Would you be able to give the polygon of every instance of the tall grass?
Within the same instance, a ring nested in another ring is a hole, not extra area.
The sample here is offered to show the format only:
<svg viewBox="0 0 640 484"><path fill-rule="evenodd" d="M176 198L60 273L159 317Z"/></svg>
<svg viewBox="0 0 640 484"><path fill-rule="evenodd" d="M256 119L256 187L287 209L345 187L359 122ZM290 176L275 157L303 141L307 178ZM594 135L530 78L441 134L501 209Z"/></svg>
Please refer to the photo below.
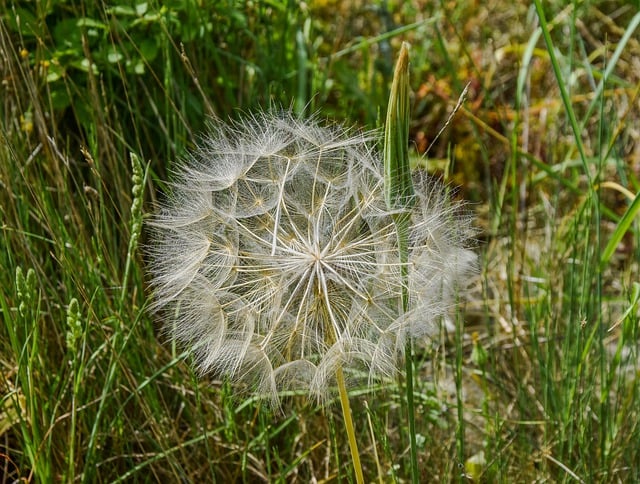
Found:
<svg viewBox="0 0 640 484"><path fill-rule="evenodd" d="M285 415L275 415L256 400L239 400L224 382L195 379L188 359L168 343L146 311L145 263L136 247L146 242L139 223L164 188L160 182L201 130L208 114L225 118L257 106L292 106L373 127L383 118L394 54L403 39L412 42L412 63L414 160L459 186L477 213L483 271L467 304L443 327L441 339L416 348L414 397L418 464L423 480L634 482L640 480L639 306L640 288L638 120L639 78L633 64L639 55L637 10L623 2L602 5L538 1L530 8L493 0L484 6L432 4L416 0L367 8L317 0L304 7L294 2L216 2L163 7L149 1L142 11L98 2L80 2L73 6L3 2L0 16L1 126L0 363L0 474L7 480L106 482L157 481L349 481L351 472L348 446L339 435L339 405L328 402L329 421L300 395L288 395ZM385 482L408 479L410 464L402 382L387 381L351 392L362 461L366 479ZM425 158L422 154L471 80L469 100Z"/></svg>

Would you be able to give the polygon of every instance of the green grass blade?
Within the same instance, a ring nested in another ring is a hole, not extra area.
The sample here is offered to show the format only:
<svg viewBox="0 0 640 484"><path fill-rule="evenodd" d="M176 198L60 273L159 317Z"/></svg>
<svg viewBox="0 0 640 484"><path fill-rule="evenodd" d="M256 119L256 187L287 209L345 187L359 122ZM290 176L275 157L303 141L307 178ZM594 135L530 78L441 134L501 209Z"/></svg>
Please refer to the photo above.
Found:
<svg viewBox="0 0 640 484"><path fill-rule="evenodd" d="M612 76L613 71L633 34L640 24L640 12L633 17L620 40L617 44L616 48L611 57L607 62L607 66L597 87L594 93L593 99L586 112L583 124L581 128L586 124L591 114L597 105L598 101L604 90L606 80Z"/></svg>
<svg viewBox="0 0 640 484"><path fill-rule="evenodd" d="M537 14L540 21L540 26L547 49L549 57L560 92L562 101L568 117L574 136L575 141L583 167L585 175L589 182L590 187L592 184L592 179L588 165L586 152L582 141L580 128L566 87L566 83L562 75L559 63L555 54L555 48L550 33L543 7L540 0L535 0L535 5Z"/></svg>
<svg viewBox="0 0 640 484"><path fill-rule="evenodd" d="M618 224L604 250L601 257L601 267L606 265L608 263L623 237L628 231L636 217L640 214L640 193L638 193L631 204L623 215Z"/></svg>

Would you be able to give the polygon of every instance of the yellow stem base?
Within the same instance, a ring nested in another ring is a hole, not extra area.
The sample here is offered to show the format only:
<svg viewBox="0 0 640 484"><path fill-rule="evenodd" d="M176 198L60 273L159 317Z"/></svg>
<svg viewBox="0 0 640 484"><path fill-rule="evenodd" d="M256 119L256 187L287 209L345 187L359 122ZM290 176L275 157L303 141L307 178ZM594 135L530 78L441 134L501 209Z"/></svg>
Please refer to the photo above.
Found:
<svg viewBox="0 0 640 484"><path fill-rule="evenodd" d="M364 480L355 434L353 422L351 414L350 405L342 368L338 368L336 372L336 377L339 390L342 410L344 421L349 443L354 470L357 484L364 484Z"/></svg>

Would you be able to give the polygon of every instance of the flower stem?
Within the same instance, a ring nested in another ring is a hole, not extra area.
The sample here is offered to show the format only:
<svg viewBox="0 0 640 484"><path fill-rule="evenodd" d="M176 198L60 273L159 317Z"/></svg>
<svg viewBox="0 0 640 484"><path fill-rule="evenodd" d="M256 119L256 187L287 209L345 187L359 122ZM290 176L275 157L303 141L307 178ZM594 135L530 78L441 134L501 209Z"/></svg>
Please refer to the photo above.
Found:
<svg viewBox="0 0 640 484"><path fill-rule="evenodd" d="M364 480L355 434L353 422L351 414L349 399L345 383L343 372L341 367L339 367L336 372L336 377L340 395L340 398L344 421L349 443L356 480L357 484L363 484Z"/></svg>
<svg viewBox="0 0 640 484"><path fill-rule="evenodd" d="M388 208L400 211L393 217L397 229L399 257L401 265L402 292L401 301L403 313L407 311L409 303L408 286L408 244L410 217L409 213L415 202L415 198L408 152L410 108L409 61L409 45L403 42L395 69L387 110L384 141L384 165L385 197ZM410 445L411 483L418 484L417 448L414 410L413 381L413 358L411 342L406 344L406 390Z"/></svg>
<svg viewBox="0 0 640 484"><path fill-rule="evenodd" d="M405 361L406 383L407 405L410 441L411 476L414 484L418 482L417 449L415 422L414 400L413 395L414 391L413 386L413 363L412 346L409 341L406 346L406 357Z"/></svg>
<svg viewBox="0 0 640 484"><path fill-rule="evenodd" d="M413 367L414 363L412 342L409 339L406 344L405 353L406 398L407 404L410 445L411 484L418 484L417 443L415 421L414 390L414 385ZM400 214L394 218L398 233L398 239L399 253L401 264L401 275L403 283L402 288L402 307L403 313L408 312L409 301L409 297L407 285L408 241L408 231L409 219L407 214Z"/></svg>

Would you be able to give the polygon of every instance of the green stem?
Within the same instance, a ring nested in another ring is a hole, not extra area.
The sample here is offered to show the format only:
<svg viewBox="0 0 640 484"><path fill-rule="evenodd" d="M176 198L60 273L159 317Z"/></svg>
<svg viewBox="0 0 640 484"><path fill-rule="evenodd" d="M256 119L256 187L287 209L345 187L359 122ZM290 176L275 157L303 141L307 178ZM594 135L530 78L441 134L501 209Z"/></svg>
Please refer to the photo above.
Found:
<svg viewBox="0 0 640 484"><path fill-rule="evenodd" d="M406 344L405 353L406 393L410 443L411 484L418 484L417 446L415 420L414 389L413 364L414 364L412 343L409 339ZM402 290L402 310L404 314L408 311L409 303L409 297L407 285L408 273L407 263L408 261L408 233L410 221L408 214L401 214L394 217L397 230L398 238L399 254L401 266Z"/></svg>
<svg viewBox="0 0 640 484"><path fill-rule="evenodd" d="M417 447L415 421L414 400L413 395L414 391L413 386L413 358L411 342L407 342L406 347L405 369L406 373L406 383L407 403L408 421L409 425L410 443L411 475L413 484L418 484Z"/></svg>
<svg viewBox="0 0 640 484"><path fill-rule="evenodd" d="M349 443L356 480L357 484L364 484L364 479L357 444L355 436L355 432L351 413L349 399L345 383L343 372L341 367L339 367L336 372L336 377L340 395L340 398L344 421Z"/></svg>
<svg viewBox="0 0 640 484"><path fill-rule="evenodd" d="M397 231L399 258L401 269L402 292L401 297L402 312L406 313L409 305L408 282L408 240L411 209L415 203L415 198L408 152L410 109L409 62L409 45L403 42L395 69L387 110L384 141L384 164L385 200L388 208L395 211L394 221ZM413 354L411 342L408 340L405 351L406 389L409 431L410 437L411 483L418 484L417 446L414 409Z"/></svg>

